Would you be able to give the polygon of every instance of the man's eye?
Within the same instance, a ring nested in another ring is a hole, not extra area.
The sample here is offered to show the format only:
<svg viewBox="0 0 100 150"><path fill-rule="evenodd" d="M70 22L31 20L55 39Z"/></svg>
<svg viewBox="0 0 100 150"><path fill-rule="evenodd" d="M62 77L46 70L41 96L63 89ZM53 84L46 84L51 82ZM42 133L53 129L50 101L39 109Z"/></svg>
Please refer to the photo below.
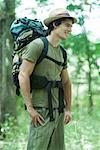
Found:
<svg viewBox="0 0 100 150"><path fill-rule="evenodd" d="M72 25L71 25L67 23L66 26L67 27L72 28Z"/></svg>

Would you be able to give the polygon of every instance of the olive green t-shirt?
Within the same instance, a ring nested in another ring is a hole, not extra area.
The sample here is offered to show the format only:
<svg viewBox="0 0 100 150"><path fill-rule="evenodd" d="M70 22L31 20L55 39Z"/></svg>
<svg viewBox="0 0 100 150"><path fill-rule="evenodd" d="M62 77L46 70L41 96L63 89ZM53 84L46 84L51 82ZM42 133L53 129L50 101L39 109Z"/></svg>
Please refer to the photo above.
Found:
<svg viewBox="0 0 100 150"><path fill-rule="evenodd" d="M35 71L34 69L34 74L41 76L44 76L48 78L48 80L53 80L60 81L61 79L60 74L61 76L62 69L66 68L67 66L65 65L64 67L62 66L57 65L55 62L48 60L50 59L44 58L36 67ZM34 63L36 63L36 62L40 55L44 47L44 44L40 38L39 38L29 43L26 47L25 46L26 50L23 56L23 59L25 59ZM32 92L32 99L33 107L48 107L48 97L46 88L42 88L44 89L34 89ZM60 46L56 47L57 48L53 47L49 42L48 45L48 51L47 56L49 56L54 59L58 61L63 63L64 61L63 55L61 51ZM58 88L52 88L52 100L53 106L54 108L58 108L59 104L58 97Z"/></svg>

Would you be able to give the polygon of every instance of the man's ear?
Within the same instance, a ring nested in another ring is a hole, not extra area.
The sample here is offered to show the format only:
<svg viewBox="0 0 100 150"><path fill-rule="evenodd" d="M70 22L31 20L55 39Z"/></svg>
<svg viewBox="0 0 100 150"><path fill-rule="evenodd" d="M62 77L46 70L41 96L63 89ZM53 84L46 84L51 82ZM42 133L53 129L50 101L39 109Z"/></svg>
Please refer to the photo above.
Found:
<svg viewBox="0 0 100 150"><path fill-rule="evenodd" d="M57 27L56 22L53 22L53 26L55 30Z"/></svg>
<svg viewBox="0 0 100 150"><path fill-rule="evenodd" d="M55 20L53 23L53 27L56 28L58 27L56 26L59 26L62 22L61 18L60 20Z"/></svg>

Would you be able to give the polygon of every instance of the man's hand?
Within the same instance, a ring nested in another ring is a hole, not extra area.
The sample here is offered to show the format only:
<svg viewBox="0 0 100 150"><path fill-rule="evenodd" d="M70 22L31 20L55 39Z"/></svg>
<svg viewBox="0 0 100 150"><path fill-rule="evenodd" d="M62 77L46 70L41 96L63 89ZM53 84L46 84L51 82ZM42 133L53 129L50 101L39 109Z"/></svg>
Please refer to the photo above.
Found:
<svg viewBox="0 0 100 150"><path fill-rule="evenodd" d="M38 124L42 125L44 121L44 118L34 109L32 108L27 111L29 112L31 119L31 123L33 123L36 127L37 125Z"/></svg>
<svg viewBox="0 0 100 150"><path fill-rule="evenodd" d="M65 111L64 123L67 124L71 121L72 116L70 111Z"/></svg>

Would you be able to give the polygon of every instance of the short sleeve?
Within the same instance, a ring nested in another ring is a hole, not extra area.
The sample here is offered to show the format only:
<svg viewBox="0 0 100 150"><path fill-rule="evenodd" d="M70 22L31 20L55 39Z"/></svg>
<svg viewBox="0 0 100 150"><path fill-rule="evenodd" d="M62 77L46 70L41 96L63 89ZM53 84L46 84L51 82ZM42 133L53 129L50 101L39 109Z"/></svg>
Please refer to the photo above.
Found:
<svg viewBox="0 0 100 150"><path fill-rule="evenodd" d="M22 58L23 59L25 59L34 63L36 63L37 59L38 59L42 52L43 46L43 41L42 43L41 39L37 38L39 39L34 40L31 42L25 47L24 52Z"/></svg>

